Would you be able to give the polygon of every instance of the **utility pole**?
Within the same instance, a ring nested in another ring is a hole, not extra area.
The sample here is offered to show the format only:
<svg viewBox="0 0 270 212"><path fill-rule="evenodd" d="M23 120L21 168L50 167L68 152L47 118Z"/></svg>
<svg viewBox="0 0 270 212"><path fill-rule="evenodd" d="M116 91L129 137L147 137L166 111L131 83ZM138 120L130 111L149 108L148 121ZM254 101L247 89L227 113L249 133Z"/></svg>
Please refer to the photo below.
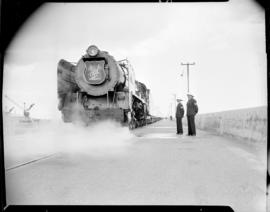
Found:
<svg viewBox="0 0 270 212"><path fill-rule="evenodd" d="M170 103L170 117L172 117L172 112L173 114L172 107L172 103Z"/></svg>
<svg viewBox="0 0 270 212"><path fill-rule="evenodd" d="M173 93L172 96L173 94L173 99L174 105L173 103L174 109L175 112L176 108L176 94Z"/></svg>
<svg viewBox="0 0 270 212"><path fill-rule="evenodd" d="M195 65L194 61L193 63L181 63L181 65L186 65L187 67L187 84L188 88L187 91L189 94L189 66L191 65ZM180 75L183 76L183 73Z"/></svg>

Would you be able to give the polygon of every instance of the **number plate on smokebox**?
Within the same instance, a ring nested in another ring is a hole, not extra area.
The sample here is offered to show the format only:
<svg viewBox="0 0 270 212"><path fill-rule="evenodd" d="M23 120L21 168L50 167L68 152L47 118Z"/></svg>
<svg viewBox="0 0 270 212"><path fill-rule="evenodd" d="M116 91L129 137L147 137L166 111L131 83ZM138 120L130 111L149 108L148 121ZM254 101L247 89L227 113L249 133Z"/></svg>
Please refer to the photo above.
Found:
<svg viewBox="0 0 270 212"><path fill-rule="evenodd" d="M86 67L85 71L84 72L85 78L88 83L93 84L100 84L104 81L106 76L105 74L104 67L105 61L101 60L103 61L85 61Z"/></svg>

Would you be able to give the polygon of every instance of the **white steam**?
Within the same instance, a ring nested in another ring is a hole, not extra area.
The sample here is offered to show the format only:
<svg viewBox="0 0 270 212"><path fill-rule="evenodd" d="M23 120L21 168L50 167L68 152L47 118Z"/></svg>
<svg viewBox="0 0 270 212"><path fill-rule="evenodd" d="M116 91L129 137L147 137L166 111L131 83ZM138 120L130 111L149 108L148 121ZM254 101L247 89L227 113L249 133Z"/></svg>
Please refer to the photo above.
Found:
<svg viewBox="0 0 270 212"><path fill-rule="evenodd" d="M4 122L4 146L6 166L13 166L25 162L56 153L81 154L97 157L102 157L120 155L126 152L126 148L133 142L134 134L133 136L127 127L123 127L118 123L111 121L102 121L87 127L68 123L52 122L35 124L32 126L27 126L27 123L16 124L11 125Z"/></svg>

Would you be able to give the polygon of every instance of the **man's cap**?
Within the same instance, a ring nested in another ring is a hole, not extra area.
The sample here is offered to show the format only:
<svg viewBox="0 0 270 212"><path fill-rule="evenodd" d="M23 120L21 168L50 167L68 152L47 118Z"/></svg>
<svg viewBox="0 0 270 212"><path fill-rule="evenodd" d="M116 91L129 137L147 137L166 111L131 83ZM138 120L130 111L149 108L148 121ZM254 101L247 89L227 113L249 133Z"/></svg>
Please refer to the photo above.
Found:
<svg viewBox="0 0 270 212"><path fill-rule="evenodd" d="M188 93L187 96L195 97L192 95L192 94Z"/></svg>

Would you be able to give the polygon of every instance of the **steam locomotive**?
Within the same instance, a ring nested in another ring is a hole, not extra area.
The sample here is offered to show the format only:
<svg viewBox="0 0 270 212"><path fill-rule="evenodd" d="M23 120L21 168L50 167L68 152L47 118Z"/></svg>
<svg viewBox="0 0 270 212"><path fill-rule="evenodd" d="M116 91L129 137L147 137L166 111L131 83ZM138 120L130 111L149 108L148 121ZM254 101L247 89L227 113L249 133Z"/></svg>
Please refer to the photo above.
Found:
<svg viewBox="0 0 270 212"><path fill-rule="evenodd" d="M106 51L101 51L96 45L90 45L86 51L86 54L81 57L77 63L72 63L62 59L59 61L57 71L57 81L58 97L59 101L58 108L62 113L62 118L64 122L71 122L82 121L87 125L97 120L112 119L127 125L132 129L147 124L150 116L149 113L149 96L150 90L142 83L135 80L134 71L131 65L127 59L118 61Z"/></svg>

